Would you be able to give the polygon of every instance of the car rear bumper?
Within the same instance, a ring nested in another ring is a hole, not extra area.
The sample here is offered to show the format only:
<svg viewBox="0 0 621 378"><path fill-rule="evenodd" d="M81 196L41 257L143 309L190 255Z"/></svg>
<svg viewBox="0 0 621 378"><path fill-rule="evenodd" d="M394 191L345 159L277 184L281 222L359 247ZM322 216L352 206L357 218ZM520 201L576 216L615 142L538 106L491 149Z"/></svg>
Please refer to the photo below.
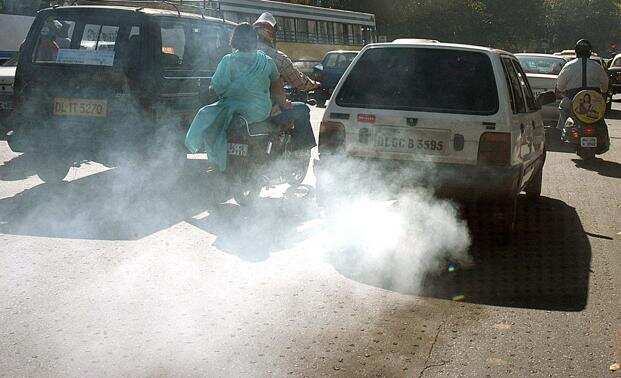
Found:
<svg viewBox="0 0 621 378"><path fill-rule="evenodd" d="M324 157L315 164L317 183L322 195L330 196L330 192L338 193L341 189L365 192L369 190L377 192L387 191L392 192L408 188L423 187L432 189L439 196L462 201L503 200L517 194L522 171L521 166L503 167L451 164L435 164L405 161L384 160L378 159L346 158L330 156Z"/></svg>

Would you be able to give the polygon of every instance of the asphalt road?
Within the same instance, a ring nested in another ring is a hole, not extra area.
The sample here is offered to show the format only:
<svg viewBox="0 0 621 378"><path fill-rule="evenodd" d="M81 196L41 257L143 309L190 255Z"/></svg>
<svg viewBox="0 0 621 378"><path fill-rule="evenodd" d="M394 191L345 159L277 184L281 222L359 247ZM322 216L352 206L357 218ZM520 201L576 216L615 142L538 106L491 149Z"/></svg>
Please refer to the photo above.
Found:
<svg viewBox="0 0 621 378"><path fill-rule="evenodd" d="M500 247L475 237L468 251L471 263L449 271L444 259L446 236L459 231L455 213L434 198L418 197L410 216L418 228L406 236L393 234L392 211L369 203L347 215L344 226L327 223L315 206L311 195L283 199L281 187L269 191L254 211L212 201L202 159L193 159L184 170L127 168L110 169L94 162L72 169L65 184L45 185L35 175L26 156L16 156L0 141L0 376L68 375L75 376L144 375L275 376L606 376L609 366L621 358L621 111L620 107L609 119L612 148L600 161L586 165L554 142L545 165L543 199L537 206L520 199L518 236L512 246ZM361 252L351 247L362 241L375 247ZM434 214L450 223L420 221ZM313 122L318 126L322 111L313 109Z"/></svg>

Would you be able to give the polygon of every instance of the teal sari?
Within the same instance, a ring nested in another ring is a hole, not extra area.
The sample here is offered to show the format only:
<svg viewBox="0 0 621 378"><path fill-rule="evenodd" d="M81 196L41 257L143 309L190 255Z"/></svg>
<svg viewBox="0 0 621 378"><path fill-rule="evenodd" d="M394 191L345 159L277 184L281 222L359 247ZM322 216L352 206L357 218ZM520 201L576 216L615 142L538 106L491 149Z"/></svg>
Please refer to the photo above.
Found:
<svg viewBox="0 0 621 378"><path fill-rule="evenodd" d="M279 76L276 66L272 59L259 50L255 52L236 52L226 55L219 64L211 82L212 87L221 98L218 102L204 107L200 109L194 119L186 136L185 144L190 152L195 153L202 151L207 152L209 162L222 171L226 170L227 158L227 130L234 114L239 113L251 123L263 121L269 117L272 106L270 95L271 82L276 80ZM243 61L250 62L250 65L244 64Z"/></svg>

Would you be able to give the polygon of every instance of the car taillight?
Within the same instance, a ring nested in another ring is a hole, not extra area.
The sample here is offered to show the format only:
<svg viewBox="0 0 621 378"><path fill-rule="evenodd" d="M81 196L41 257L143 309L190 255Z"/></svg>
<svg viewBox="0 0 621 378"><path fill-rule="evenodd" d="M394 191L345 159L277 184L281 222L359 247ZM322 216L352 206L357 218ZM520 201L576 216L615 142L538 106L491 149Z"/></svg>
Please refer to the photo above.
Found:
<svg viewBox="0 0 621 378"><path fill-rule="evenodd" d="M321 123L319 135L319 152L335 152L343 147L345 143L345 128L342 123L327 121Z"/></svg>
<svg viewBox="0 0 621 378"><path fill-rule="evenodd" d="M510 164L511 150L511 134L507 133L493 133L489 132L482 134L479 142L478 159L478 164L501 166L508 165Z"/></svg>

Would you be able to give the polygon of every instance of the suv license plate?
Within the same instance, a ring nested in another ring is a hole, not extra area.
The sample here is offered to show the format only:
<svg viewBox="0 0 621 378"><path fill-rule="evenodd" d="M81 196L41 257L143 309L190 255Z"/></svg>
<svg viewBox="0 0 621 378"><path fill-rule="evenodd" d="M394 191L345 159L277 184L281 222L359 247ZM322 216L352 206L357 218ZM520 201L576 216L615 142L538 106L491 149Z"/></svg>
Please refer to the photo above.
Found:
<svg viewBox="0 0 621 378"><path fill-rule="evenodd" d="M597 137L581 137L580 144L581 142L581 147L597 147Z"/></svg>
<svg viewBox="0 0 621 378"><path fill-rule="evenodd" d="M229 143L228 146L228 155L236 156L240 156L244 157L247 156L248 152L248 145L246 144Z"/></svg>
<svg viewBox="0 0 621 378"><path fill-rule="evenodd" d="M445 132L423 131L415 131L404 128L378 127L374 133L373 144L374 148L379 151L403 153L418 153L440 155L446 153L448 136Z"/></svg>
<svg viewBox="0 0 621 378"><path fill-rule="evenodd" d="M77 99L63 98L54 98L54 105L53 114L56 116L70 116L93 117L107 117L107 101L105 100Z"/></svg>

